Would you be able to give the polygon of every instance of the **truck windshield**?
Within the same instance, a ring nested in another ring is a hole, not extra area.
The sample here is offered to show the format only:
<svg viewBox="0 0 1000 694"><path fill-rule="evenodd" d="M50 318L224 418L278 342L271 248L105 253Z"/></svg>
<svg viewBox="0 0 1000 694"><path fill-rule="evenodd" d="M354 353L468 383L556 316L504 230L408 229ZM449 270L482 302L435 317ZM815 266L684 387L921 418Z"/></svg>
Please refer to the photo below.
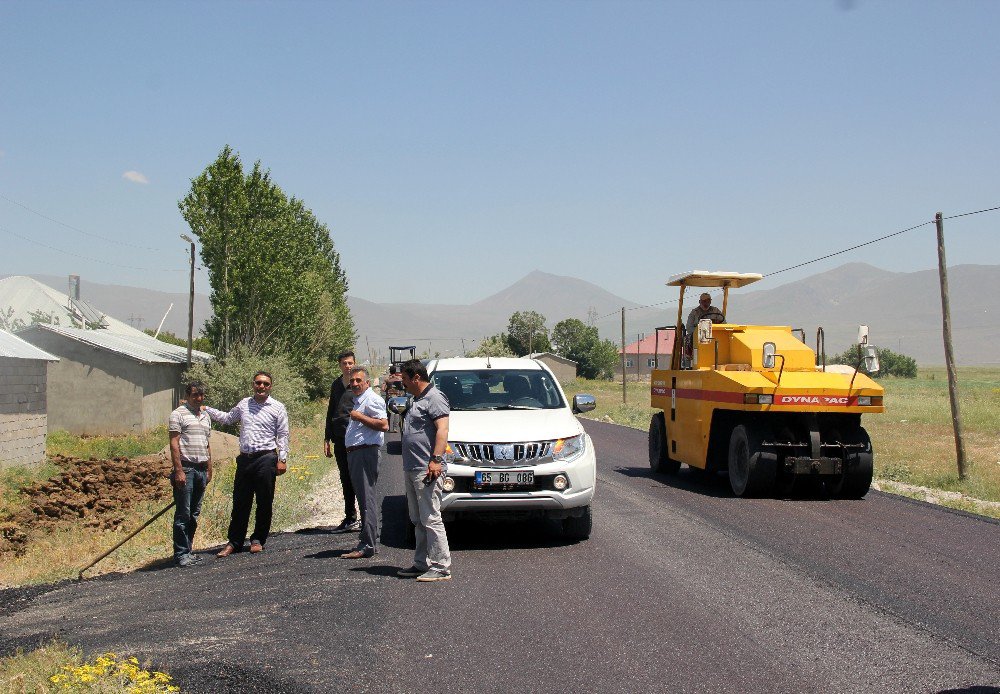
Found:
<svg viewBox="0 0 1000 694"><path fill-rule="evenodd" d="M558 409L566 406L561 394L549 373L541 370L501 369L484 370L438 371L431 375L431 382L446 395L453 411L495 410L508 409Z"/></svg>

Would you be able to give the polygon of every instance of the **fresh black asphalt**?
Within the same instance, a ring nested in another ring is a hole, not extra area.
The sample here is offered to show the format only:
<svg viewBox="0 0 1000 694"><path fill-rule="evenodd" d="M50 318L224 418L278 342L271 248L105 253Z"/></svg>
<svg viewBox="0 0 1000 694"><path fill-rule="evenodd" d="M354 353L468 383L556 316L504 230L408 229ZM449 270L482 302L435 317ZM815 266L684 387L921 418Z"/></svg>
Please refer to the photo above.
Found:
<svg viewBox="0 0 1000 694"><path fill-rule="evenodd" d="M87 650L134 654L171 673L186 692L720 691L1000 691L1000 525L991 520L874 492L861 501L827 501L808 491L786 499L735 499L722 480L702 480L684 470L672 477L649 473L644 432L587 420L599 456L592 539L570 544L546 523L480 523L451 527L454 581L424 585L393 575L413 558L405 542L399 455L389 455L382 469L384 545L375 560L339 560L354 538L330 534L324 528L273 537L264 553L217 560L208 553L200 566L188 569L163 568L0 593L0 655L58 636Z"/></svg>

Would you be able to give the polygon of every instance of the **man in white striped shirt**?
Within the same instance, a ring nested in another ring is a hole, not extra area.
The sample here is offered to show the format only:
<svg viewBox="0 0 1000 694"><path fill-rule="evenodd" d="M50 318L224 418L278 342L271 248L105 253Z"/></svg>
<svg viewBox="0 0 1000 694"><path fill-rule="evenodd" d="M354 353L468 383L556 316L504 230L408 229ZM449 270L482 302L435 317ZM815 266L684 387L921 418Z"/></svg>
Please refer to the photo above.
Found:
<svg viewBox="0 0 1000 694"><path fill-rule="evenodd" d="M250 553L258 553L262 551L270 531L276 476L286 473L288 450L288 418L285 406L270 396L273 381L269 372L259 371L253 377L253 397L243 399L228 413L207 406L206 411L215 422L226 425L240 423L239 443L241 452L238 457L233 492L233 506L227 544L216 556L225 557L244 549L251 507L256 496L256 510L254 530L250 537Z"/></svg>

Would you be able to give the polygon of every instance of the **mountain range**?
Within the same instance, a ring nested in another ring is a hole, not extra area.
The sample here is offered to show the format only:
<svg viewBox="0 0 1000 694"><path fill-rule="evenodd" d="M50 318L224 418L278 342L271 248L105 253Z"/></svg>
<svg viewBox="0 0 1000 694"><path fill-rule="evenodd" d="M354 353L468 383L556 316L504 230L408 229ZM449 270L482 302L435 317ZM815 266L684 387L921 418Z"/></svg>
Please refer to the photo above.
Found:
<svg viewBox="0 0 1000 694"><path fill-rule="evenodd" d="M805 330L809 344L814 347L817 327L824 327L827 353L841 352L854 341L859 323L868 324L873 343L913 357L921 364L944 363L939 279L936 269L905 273L886 271L865 263L852 263L777 287L754 291L753 286L730 293L727 319L734 323L788 325ZM512 312L534 309L546 317L549 329L565 317L595 323L603 338L621 342L621 308L625 308L627 344L676 319L677 288L663 286L663 304L647 308L617 296L586 280L534 271L497 293L471 304L376 303L354 296L347 297L358 332L359 359L370 353L383 359L388 345L416 345L419 352L460 355L463 349L473 349L482 337L504 331ZM957 363L965 365L1000 363L996 347L1000 340L1000 266L962 265L949 268L952 326ZM143 328L155 328L169 305L174 304L164 323L164 330L187 335L187 295L91 282L81 280L81 296L110 315ZM211 313L207 296L195 294L195 332ZM56 288L65 287L67 279L33 274L36 279ZM685 298L685 312L693 305L695 290L689 290ZM716 304L721 305L720 292L712 292Z"/></svg>

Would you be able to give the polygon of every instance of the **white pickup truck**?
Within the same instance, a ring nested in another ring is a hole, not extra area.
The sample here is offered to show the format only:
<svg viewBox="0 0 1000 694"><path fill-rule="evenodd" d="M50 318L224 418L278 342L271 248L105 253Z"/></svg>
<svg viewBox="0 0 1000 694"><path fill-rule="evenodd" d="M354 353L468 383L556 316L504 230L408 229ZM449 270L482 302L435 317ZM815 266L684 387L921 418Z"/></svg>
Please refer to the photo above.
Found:
<svg viewBox="0 0 1000 694"><path fill-rule="evenodd" d="M469 515L549 517L561 521L565 537L580 540L589 538L592 525L591 503L595 490L596 458L593 443L574 414L595 408L594 397L580 393L568 402L556 378L542 362L527 358L453 358L428 361L427 368L432 383L446 395L450 404L448 461L441 511L447 521Z"/></svg>

